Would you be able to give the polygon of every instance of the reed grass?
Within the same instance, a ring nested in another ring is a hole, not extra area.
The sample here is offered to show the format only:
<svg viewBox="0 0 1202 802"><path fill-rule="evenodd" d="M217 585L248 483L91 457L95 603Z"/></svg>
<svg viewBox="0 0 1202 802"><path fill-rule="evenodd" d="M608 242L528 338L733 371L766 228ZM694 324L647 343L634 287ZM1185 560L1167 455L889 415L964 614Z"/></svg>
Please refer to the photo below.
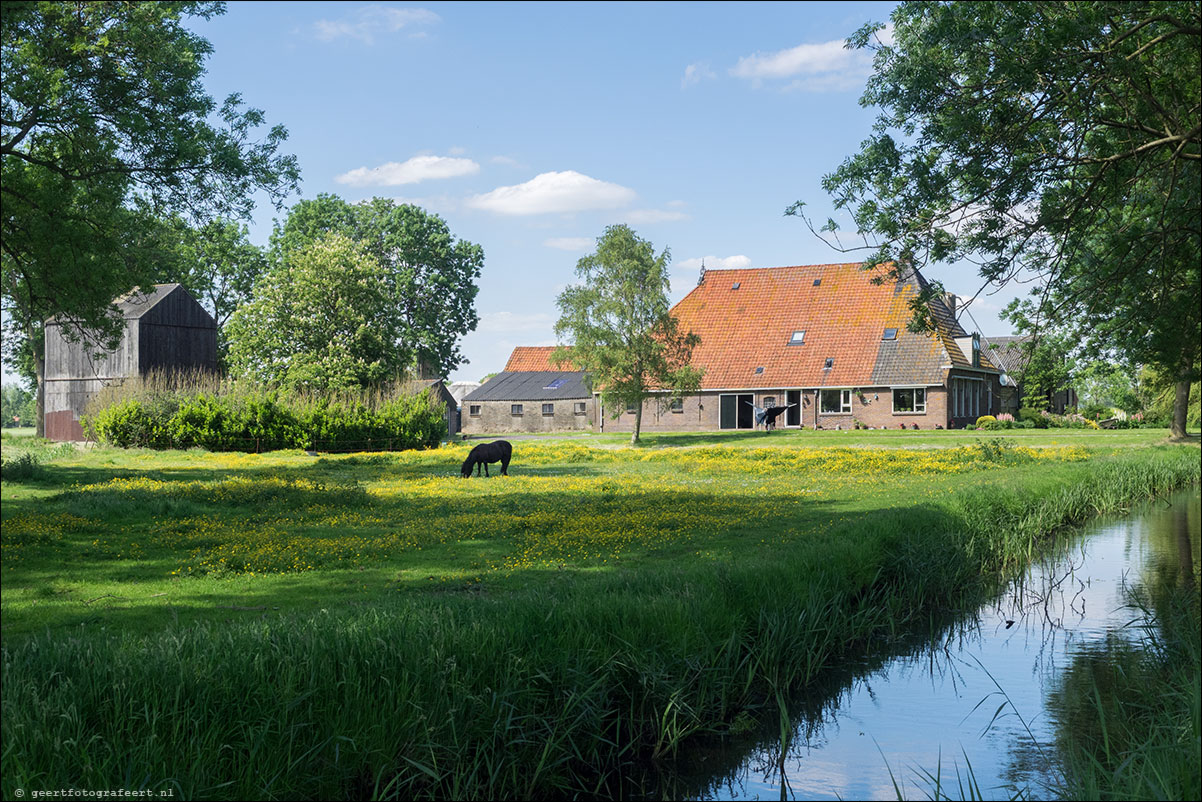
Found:
<svg viewBox="0 0 1202 802"><path fill-rule="evenodd" d="M990 481L967 481L965 473L921 477L941 495L866 504L807 537L777 538L771 546L722 549L715 560L669 550L667 558L631 560L613 568L558 570L541 563L511 573L503 586L462 583L304 611L266 612L252 620L222 621L218 615L146 631L61 630L3 638L3 751L0 761L1 792L62 787L167 790L184 799L369 798L380 799L618 797L638 795L638 766L671 755L696 735L722 733L748 717L780 716L779 703L845 658L864 655L929 619L933 611L973 607L1007 570L1024 563L1051 531L1199 480L1197 455L1188 449L1151 449L1057 464L973 465ZM760 488L719 456L697 468L694 480L714 489L710 525L726 527L730 544L752 543L802 513L786 511L753 525L717 517L723 504L742 511L740 499ZM620 477L665 467L637 451L627 455L596 454L594 467L616 460L576 498L576 514L632 515L613 495L635 492ZM545 526L516 493L539 491L541 484L497 481L463 484L462 503L492 503L501 526ZM219 488L172 488L167 519L220 503ZM411 482L431 493L443 486L404 472L438 456L388 459L386 482ZM891 481L888 465L838 486L837 493L872 500L871 489ZM51 498L64 515L83 513L78 488ZM275 497L255 496L237 510L299 499L286 487ZM351 484L341 508L369 503ZM151 506L156 492L148 483L145 498L123 502ZM21 548L56 548L33 535Z"/></svg>

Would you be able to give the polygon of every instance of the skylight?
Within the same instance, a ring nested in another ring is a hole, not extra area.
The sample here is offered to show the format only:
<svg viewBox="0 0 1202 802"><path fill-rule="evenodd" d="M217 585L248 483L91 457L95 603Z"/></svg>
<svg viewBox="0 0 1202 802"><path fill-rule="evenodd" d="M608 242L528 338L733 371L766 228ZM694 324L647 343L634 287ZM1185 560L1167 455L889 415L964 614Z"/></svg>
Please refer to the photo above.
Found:
<svg viewBox="0 0 1202 802"><path fill-rule="evenodd" d="M882 339L885 340L896 340L897 336L898 328L885 328Z"/></svg>
<svg viewBox="0 0 1202 802"><path fill-rule="evenodd" d="M821 284L821 278L815 278L813 282L813 286L820 286Z"/></svg>
<svg viewBox="0 0 1202 802"><path fill-rule="evenodd" d="M789 343L791 345L799 345L804 343L806 331L804 330L794 330Z"/></svg>
<svg viewBox="0 0 1202 802"><path fill-rule="evenodd" d="M737 290L740 288L741 282L734 282L731 289L733 290Z"/></svg>
<svg viewBox="0 0 1202 802"><path fill-rule="evenodd" d="M824 365L824 369L829 369L833 368L833 364L834 360L833 358L827 358Z"/></svg>
<svg viewBox="0 0 1202 802"><path fill-rule="evenodd" d="M554 380L543 388L545 390L554 390L558 389L569 381L565 378L559 378Z"/></svg>
<svg viewBox="0 0 1202 802"><path fill-rule="evenodd" d="M764 367L760 366L755 368L755 374L762 374L764 371Z"/></svg>

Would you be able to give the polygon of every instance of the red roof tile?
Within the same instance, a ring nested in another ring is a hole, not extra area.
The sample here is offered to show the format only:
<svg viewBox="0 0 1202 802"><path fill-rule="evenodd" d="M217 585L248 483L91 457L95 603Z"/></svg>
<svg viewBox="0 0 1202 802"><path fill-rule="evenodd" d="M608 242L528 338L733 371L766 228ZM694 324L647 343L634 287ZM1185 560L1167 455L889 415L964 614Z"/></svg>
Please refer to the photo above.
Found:
<svg viewBox="0 0 1202 802"><path fill-rule="evenodd" d="M941 336L911 333L905 328L912 314L908 304L918 291L923 279L914 275L900 281L873 282L874 273L865 272L859 263L706 271L703 282L673 308L683 330L699 334L702 343L694 350L693 363L704 370L702 389L780 388L882 386L892 384L943 384L948 366L968 361L951 355L945 343L965 334L952 317L949 323L939 314L940 328L955 327ZM790 345L793 331L806 331L803 345ZM885 328L897 329L896 340L882 341ZM826 359L833 359L832 368L824 369Z"/></svg>
<svg viewBox="0 0 1202 802"><path fill-rule="evenodd" d="M504 369L505 372L524 371L576 371L580 369L570 364L557 365L551 361L551 356L558 346L540 346L536 347L515 347Z"/></svg>

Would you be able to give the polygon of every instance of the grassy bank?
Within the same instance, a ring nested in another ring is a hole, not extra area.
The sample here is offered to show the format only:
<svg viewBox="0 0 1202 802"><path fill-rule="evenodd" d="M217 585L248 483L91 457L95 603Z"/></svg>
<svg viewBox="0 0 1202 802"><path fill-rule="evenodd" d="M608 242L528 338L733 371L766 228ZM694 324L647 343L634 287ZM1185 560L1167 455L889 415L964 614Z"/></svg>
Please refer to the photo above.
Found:
<svg viewBox="0 0 1202 802"><path fill-rule="evenodd" d="M740 713L775 715L777 701L841 658L869 652L940 611L975 602L1005 568L1024 562L1046 532L1199 479L1197 449L1152 447L1105 454L1078 447L1040 450L986 442L939 450L701 448L633 450L593 449L573 444L517 443L511 478L464 482L454 476L466 447L411 454L326 458L99 451L55 456L27 479L4 485L3 792L61 786L172 789L183 798L523 797L631 793L621 782L649 757L671 753L691 733L720 731Z"/></svg>

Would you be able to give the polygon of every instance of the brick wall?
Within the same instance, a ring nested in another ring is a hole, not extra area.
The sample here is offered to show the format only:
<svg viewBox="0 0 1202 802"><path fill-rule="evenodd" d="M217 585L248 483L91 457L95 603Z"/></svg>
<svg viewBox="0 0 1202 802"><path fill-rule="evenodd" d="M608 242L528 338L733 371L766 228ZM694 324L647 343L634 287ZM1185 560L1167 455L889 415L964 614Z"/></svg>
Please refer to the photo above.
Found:
<svg viewBox="0 0 1202 802"><path fill-rule="evenodd" d="M595 401L591 398L585 399L557 399L553 401L489 401L473 402L466 400L462 403L461 422L461 433L465 435L479 434L592 430L596 415ZM542 409L544 403L553 403L553 414L544 416ZM522 415L512 415L511 408L514 403L521 403ZM575 405L580 402L585 403L585 414L574 413ZM479 415L471 415L472 406L480 406Z"/></svg>

